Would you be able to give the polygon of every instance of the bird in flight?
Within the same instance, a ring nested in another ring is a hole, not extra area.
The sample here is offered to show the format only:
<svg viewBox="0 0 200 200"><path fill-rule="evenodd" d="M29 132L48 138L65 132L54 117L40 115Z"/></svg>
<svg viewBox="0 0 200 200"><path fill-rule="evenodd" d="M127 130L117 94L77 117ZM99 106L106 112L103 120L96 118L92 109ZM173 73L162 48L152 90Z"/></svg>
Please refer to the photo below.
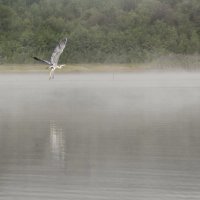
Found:
<svg viewBox="0 0 200 200"><path fill-rule="evenodd" d="M58 65L59 58L63 51L65 47L67 42L67 38L66 38L62 40L61 40L55 48L51 56L51 57L50 61L44 60L37 57L32 57L36 60L44 63L49 65L50 72L49 76L49 80L54 78L54 72L56 68L60 69L65 66L63 65Z"/></svg>

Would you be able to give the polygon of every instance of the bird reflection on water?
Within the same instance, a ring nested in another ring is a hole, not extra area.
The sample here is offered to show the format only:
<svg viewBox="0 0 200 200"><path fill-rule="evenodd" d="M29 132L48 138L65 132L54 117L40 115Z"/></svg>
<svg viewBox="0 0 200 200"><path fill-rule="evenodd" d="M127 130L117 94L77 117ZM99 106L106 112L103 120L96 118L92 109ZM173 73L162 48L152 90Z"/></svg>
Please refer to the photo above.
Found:
<svg viewBox="0 0 200 200"><path fill-rule="evenodd" d="M50 143L52 156L53 160L59 161L61 162L64 161L65 157L65 152L64 148L65 146L63 133L63 129L58 127L57 128L56 122L52 120L51 122L50 120ZM60 164L62 163L58 163Z"/></svg>

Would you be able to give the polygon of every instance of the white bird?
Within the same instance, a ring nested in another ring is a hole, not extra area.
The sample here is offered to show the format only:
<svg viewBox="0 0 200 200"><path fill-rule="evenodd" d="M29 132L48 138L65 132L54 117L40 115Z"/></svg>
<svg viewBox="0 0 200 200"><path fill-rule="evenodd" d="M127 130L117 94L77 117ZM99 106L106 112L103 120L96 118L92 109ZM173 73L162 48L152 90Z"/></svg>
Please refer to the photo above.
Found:
<svg viewBox="0 0 200 200"><path fill-rule="evenodd" d="M51 69L50 71L49 80L54 78L54 72L56 68L60 69L65 66L63 65L58 65L58 62L59 58L63 51L65 47L67 42L67 38L66 38L62 40L61 40L55 48L52 54L50 61L44 60L37 57L33 57L35 60L40 61L44 63L49 65L49 69Z"/></svg>

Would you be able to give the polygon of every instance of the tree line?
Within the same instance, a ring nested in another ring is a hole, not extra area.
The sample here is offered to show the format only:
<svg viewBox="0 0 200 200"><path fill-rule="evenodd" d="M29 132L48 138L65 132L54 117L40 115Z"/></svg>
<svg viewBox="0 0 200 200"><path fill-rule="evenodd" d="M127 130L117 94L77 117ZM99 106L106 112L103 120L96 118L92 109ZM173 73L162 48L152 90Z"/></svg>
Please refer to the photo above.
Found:
<svg viewBox="0 0 200 200"><path fill-rule="evenodd" d="M200 53L200 0L0 0L0 63L33 63L32 56L39 56L47 59L51 55L52 51L59 40L64 37L68 37L68 44L61 58L62 62L69 63L100 63L104 62L117 63L123 63L142 62L153 59L158 56L172 53L177 54L191 54Z"/></svg>

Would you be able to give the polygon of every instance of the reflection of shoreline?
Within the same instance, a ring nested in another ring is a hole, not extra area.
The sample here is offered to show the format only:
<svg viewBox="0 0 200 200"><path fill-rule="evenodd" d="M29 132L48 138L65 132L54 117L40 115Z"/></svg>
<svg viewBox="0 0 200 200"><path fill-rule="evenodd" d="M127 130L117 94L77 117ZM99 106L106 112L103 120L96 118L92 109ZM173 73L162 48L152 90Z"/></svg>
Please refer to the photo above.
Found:
<svg viewBox="0 0 200 200"><path fill-rule="evenodd" d="M65 144L63 134L63 129L61 128L57 128L56 125L55 121L50 121L50 139L51 151L53 159L54 160L60 161L64 161L65 155L65 150L64 148Z"/></svg>

